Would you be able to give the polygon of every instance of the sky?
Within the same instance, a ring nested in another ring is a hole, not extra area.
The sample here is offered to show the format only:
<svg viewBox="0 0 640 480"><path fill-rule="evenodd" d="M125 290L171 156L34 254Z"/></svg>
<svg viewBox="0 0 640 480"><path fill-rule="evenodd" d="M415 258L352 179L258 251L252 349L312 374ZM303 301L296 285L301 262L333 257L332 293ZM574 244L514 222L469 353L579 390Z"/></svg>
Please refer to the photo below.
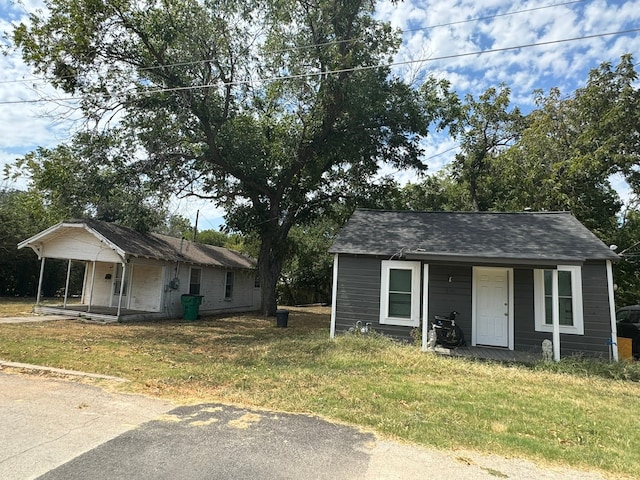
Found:
<svg viewBox="0 0 640 480"><path fill-rule="evenodd" d="M491 0L406 0L394 3L387 0L378 3L376 15L402 31L403 42L392 67L394 72L417 84L427 75L448 79L460 96L470 94L477 96L487 89L503 83L512 90L512 105L517 105L525 112L533 108L533 90L558 87L566 96L585 84L589 71L604 62L617 64L621 55L629 53L640 63L640 31L631 31L640 28L640 0L531 0L517 1ZM67 140L77 126L72 114L62 121L58 114L69 113L62 103L36 101L43 98L65 97L44 84L21 60L19 53L9 49L0 59L0 187L26 188L26 178L13 183L2 179L2 168L39 146L52 147ZM218 228L223 213L204 200L184 200L173 201L171 212L194 220L199 209L200 229ZM456 142L447 136L433 135L424 142L425 157L432 174L451 161L456 152ZM0 31L7 32L43 4L38 0L22 0L19 4L8 0L0 0ZM393 172L400 182L417 181L414 172ZM625 186L618 182L617 187L624 197Z"/></svg>

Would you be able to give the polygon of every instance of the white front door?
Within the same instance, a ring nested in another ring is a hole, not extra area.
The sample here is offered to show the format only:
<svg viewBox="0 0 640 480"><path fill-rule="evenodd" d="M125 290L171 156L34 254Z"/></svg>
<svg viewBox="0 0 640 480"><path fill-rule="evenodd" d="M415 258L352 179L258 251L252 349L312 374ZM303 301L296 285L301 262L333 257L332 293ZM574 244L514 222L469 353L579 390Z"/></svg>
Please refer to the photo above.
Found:
<svg viewBox="0 0 640 480"><path fill-rule="evenodd" d="M474 272L474 302L475 306L474 319L474 344L501 347L510 347L511 312L510 277L511 270L503 268L489 268L475 267Z"/></svg>

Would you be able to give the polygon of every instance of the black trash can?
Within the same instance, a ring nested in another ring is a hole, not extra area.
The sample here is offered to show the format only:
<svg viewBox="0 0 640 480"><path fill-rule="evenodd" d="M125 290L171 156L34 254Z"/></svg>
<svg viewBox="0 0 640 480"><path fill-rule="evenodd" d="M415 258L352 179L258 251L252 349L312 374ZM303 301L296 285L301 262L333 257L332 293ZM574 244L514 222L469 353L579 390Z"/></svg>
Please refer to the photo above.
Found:
<svg viewBox="0 0 640 480"><path fill-rule="evenodd" d="M288 324L288 321L289 311L284 309L279 309L277 310L276 311L276 324L278 328L286 328Z"/></svg>

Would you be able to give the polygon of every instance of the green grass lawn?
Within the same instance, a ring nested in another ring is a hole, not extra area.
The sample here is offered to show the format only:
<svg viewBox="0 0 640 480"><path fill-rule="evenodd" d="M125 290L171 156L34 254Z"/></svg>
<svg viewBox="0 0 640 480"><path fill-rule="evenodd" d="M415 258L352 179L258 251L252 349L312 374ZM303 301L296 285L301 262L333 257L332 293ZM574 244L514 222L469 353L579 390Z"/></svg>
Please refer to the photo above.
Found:
<svg viewBox="0 0 640 480"><path fill-rule="evenodd" d="M640 477L640 437L638 415L640 399L640 369L637 364L611 364L573 360L550 365L509 365L440 357L378 337L344 336L330 341L328 309L292 309L287 329L276 329L273 321L249 315L210 318L195 322L166 322L100 325L69 321L0 325L0 359L120 376L132 381L122 388L183 403L202 402L225 402L292 412L311 413L361 426L395 438L444 449L462 448L585 469L599 469L613 474Z"/></svg>

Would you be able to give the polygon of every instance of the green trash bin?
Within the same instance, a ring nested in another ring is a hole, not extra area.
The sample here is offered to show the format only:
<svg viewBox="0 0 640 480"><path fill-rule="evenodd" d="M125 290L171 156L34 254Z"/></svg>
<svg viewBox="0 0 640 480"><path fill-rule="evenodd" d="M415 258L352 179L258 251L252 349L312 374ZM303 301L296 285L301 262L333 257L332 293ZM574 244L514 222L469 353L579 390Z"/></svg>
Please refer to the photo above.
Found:
<svg viewBox="0 0 640 480"><path fill-rule="evenodd" d="M183 294L181 297L181 302L183 306L183 320L198 320L199 308L201 304L203 296L199 295Z"/></svg>

